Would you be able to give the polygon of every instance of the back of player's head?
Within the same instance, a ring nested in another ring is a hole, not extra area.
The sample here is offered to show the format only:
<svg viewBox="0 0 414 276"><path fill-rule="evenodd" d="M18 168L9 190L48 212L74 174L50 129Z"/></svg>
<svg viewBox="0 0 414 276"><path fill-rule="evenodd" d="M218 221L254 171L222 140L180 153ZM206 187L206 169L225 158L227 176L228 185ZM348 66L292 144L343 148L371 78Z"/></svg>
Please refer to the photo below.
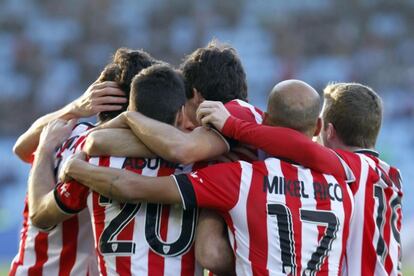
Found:
<svg viewBox="0 0 414 276"><path fill-rule="evenodd" d="M174 69L169 64L157 64L142 70L132 81L130 97L130 105L129 110L141 112L144 115L162 122L173 125L175 121L177 113L184 104L186 100L185 93L185 86L183 78L180 72Z"/></svg>
<svg viewBox="0 0 414 276"><path fill-rule="evenodd" d="M125 97L129 99L130 88L133 77L141 71L141 70L150 66L158 61L156 60L143 50L134 50L126 48L120 48L114 53L112 64L119 66L119 73L116 79L111 81L116 81L121 90L125 93ZM122 109L115 111L110 111L102 112L98 115L99 121L105 121L114 118L127 109L129 103L128 101L122 105Z"/></svg>
<svg viewBox="0 0 414 276"><path fill-rule="evenodd" d="M324 100L325 100L323 112L324 128L330 123L334 126L337 134L346 145L350 146L366 148L371 148L375 147L376 141L380 130L382 119L382 101L379 95L371 88L358 83L337 83L329 84L324 90Z"/></svg>
<svg viewBox="0 0 414 276"><path fill-rule="evenodd" d="M295 80L287 80L281 82L274 86L269 96L268 101L267 119L268 123L279 126L291 128L311 136L313 135L316 127L321 107L321 100L319 95L315 89L303 81Z"/></svg>
<svg viewBox="0 0 414 276"><path fill-rule="evenodd" d="M241 62L235 49L227 45L223 45L216 41L212 41L205 47L197 49L185 59L181 67L185 79L186 87L186 93L187 99L193 98L193 87L207 100L211 100L220 101L224 103L236 99L247 100L247 85L246 76Z"/></svg>
<svg viewBox="0 0 414 276"><path fill-rule="evenodd" d="M122 73L121 72L120 83L121 89L129 93L132 80L136 74L138 74L141 70L146 68L158 62L146 52L143 50L134 50L126 48L119 48L115 53L113 57L113 63L117 64L120 66Z"/></svg>
<svg viewBox="0 0 414 276"><path fill-rule="evenodd" d="M101 73L97 81L100 82L110 81L115 82L119 85L121 76L121 67L114 63L109 63L104 69ZM109 120L117 116L121 111L108 111L104 112L99 112L98 117L99 121L104 122ZM126 108L122 111L126 110Z"/></svg>

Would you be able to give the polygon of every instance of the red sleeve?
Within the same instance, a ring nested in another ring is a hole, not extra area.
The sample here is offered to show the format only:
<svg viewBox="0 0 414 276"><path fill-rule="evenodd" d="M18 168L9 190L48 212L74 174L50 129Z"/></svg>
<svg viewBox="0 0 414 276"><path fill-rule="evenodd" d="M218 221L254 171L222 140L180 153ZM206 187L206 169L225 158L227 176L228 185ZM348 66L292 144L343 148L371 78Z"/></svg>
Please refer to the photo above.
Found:
<svg viewBox="0 0 414 276"><path fill-rule="evenodd" d="M234 207L237 202L240 187L241 177L241 166L239 162L233 163L226 163L215 165L184 175L176 175L175 178L183 200L183 206L186 208L192 208L197 206L207 208L217 209L221 211L227 211Z"/></svg>
<svg viewBox="0 0 414 276"><path fill-rule="evenodd" d="M240 105L237 101L230 101L224 105L231 115L239 119L250 122L255 123L257 122L255 115L252 110L248 107ZM262 112L252 106L251 106L257 114L258 115L262 116ZM246 105L251 105L247 103L246 103Z"/></svg>
<svg viewBox="0 0 414 276"><path fill-rule="evenodd" d="M302 133L292 129L281 127L266 126L241 120L231 116L227 120L222 130L223 134L239 141L243 143L251 145L264 151L271 155L287 159L319 172L337 176L344 177L344 170L340 161L335 152L314 142Z"/></svg>
<svg viewBox="0 0 414 276"><path fill-rule="evenodd" d="M237 100L233 100L229 102L228 102L224 105L227 110L231 115L232 116L241 120L253 123L257 123L262 121L263 113L262 111L247 103L242 101ZM238 140L239 139L233 139L233 137L224 137L227 141L230 146L230 149L232 149L240 144ZM242 158L242 160L247 160L251 161L247 158L247 159ZM244 102L244 105L241 105L240 102Z"/></svg>
<svg viewBox="0 0 414 276"><path fill-rule="evenodd" d="M89 193L89 188L75 181L71 181L64 183L58 183L55 187L54 194L56 202L60 209L64 212L70 214L74 214L79 212L86 208L87 204L87 197Z"/></svg>

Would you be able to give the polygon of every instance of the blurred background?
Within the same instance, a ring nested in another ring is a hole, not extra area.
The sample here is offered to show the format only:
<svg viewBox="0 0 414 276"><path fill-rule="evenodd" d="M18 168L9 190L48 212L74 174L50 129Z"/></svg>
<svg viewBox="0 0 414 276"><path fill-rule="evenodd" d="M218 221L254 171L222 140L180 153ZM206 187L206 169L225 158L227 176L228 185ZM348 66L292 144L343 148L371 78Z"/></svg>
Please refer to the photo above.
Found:
<svg viewBox="0 0 414 276"><path fill-rule="evenodd" d="M319 0L235 0L231 1L215 0L117 0L71 0L65 1L43 0L0 0L0 241L0 274L5 274L17 248L29 165L21 163L12 153L12 147L16 139L37 117L57 109L79 96L98 75L118 47L142 48L159 58L178 66L183 57L213 38L229 43L238 50L248 76L249 100L261 108L265 107L267 94L273 85L284 79L297 78L306 81L321 91L329 81L354 81L369 85L384 98L385 116L378 146L384 160L400 168L404 181L405 197L403 203L404 221L402 234L404 258L403 267L407 274L413 275L414 253L414 236L410 234L414 229L414 190L410 183L414 176L414 30L414 0L345 0L341 1Z"/></svg>

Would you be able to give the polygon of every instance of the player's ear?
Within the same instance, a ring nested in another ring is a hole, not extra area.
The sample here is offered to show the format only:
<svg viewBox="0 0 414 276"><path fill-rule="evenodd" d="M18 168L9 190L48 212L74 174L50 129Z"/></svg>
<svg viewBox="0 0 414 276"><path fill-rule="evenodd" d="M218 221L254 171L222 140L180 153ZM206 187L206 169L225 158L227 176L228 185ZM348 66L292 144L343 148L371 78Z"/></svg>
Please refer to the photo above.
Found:
<svg viewBox="0 0 414 276"><path fill-rule="evenodd" d="M182 116L183 107L181 107L177 112L175 117L174 126L180 129L182 128L181 125L182 127L183 119L183 114Z"/></svg>
<svg viewBox="0 0 414 276"><path fill-rule="evenodd" d="M268 125L267 122L269 116L267 112L263 112L263 123L261 124L265 125Z"/></svg>
<svg viewBox="0 0 414 276"><path fill-rule="evenodd" d="M322 120L319 116L316 123L316 125L315 130L313 136L319 136L320 133L322 128Z"/></svg>
<svg viewBox="0 0 414 276"><path fill-rule="evenodd" d="M268 112L264 112L263 115L263 123L261 124L265 125L270 126L275 126L275 124L272 120Z"/></svg>
<svg viewBox="0 0 414 276"><path fill-rule="evenodd" d="M331 141L337 137L336 132L336 130L332 123L328 123L326 131L327 133L327 140L330 140Z"/></svg>
<svg viewBox="0 0 414 276"><path fill-rule="evenodd" d="M178 112L177 112L174 125L178 128L183 131L190 131L194 129L195 127L191 122L188 117L185 110L185 106L186 105L182 106Z"/></svg>
<svg viewBox="0 0 414 276"><path fill-rule="evenodd" d="M201 94L196 88L193 88L193 96L194 100L197 105L203 102L205 99Z"/></svg>

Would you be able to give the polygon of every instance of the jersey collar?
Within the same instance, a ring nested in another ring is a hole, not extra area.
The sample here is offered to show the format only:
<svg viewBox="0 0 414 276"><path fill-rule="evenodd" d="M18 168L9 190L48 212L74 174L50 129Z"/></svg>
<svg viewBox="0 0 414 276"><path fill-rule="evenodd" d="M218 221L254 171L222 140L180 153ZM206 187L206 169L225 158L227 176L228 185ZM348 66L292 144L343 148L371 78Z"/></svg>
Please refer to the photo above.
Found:
<svg viewBox="0 0 414 276"><path fill-rule="evenodd" d="M379 153L377 151L370 149L358 149L360 150L355 150L354 153L359 153L371 155L375 157L379 157Z"/></svg>

